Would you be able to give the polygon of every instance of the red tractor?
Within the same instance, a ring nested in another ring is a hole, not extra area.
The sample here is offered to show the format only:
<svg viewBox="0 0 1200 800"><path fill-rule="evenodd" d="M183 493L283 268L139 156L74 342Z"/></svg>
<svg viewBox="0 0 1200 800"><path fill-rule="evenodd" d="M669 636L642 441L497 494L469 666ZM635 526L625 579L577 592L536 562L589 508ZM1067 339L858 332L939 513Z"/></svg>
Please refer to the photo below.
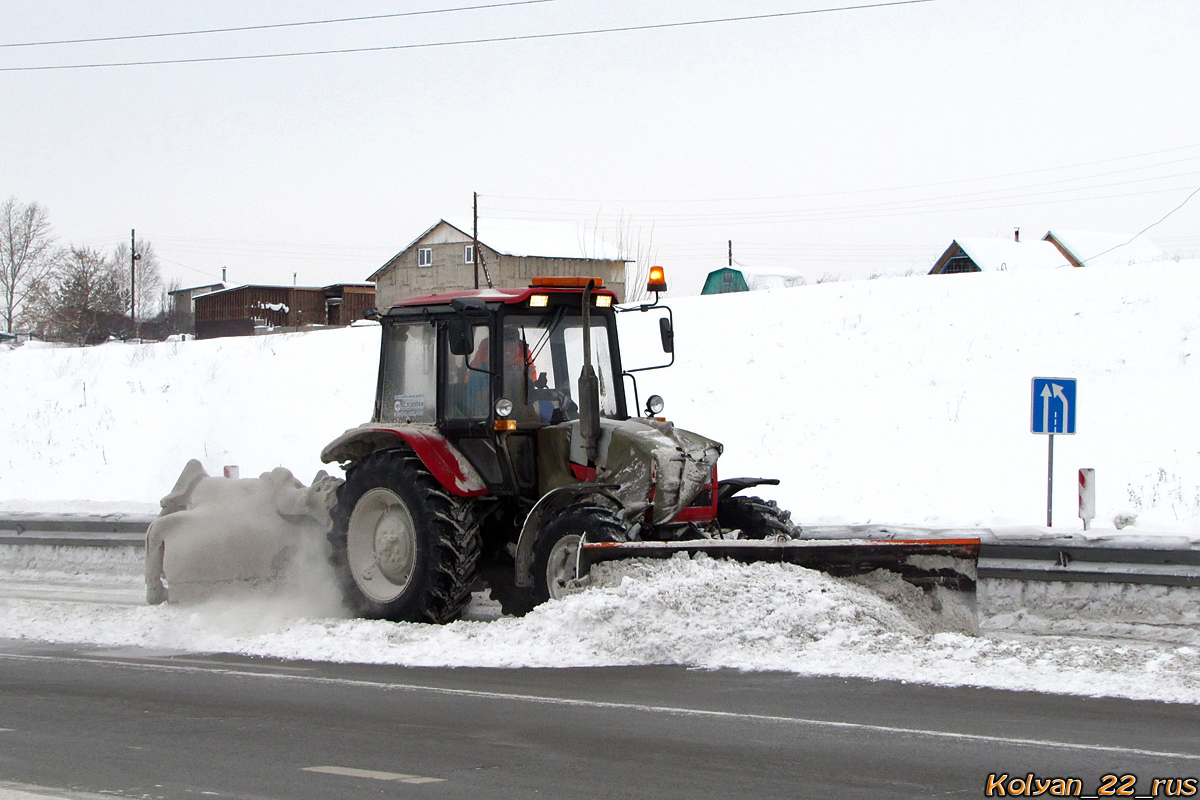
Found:
<svg viewBox="0 0 1200 800"><path fill-rule="evenodd" d="M659 396L648 397L643 416L637 416L636 370L623 369L616 316L620 310L659 313L662 350L674 361L673 316L656 298L666 285L657 266L650 279L656 302L624 309L598 279L536 277L528 288L463 291L408 299L373 317L382 323L382 345L373 421L346 432L323 450L322 461L341 463L348 475L338 491L330 540L345 597L356 613L371 618L442 623L457 619L481 579L508 613L520 613L562 593L597 560L701 551L743 559L786 560L844 575L886 567L919 584L964 586L971 570L926 570L907 565L907 556L941 554L972 558L971 542L859 542L800 540L788 514L773 503L739 492L777 480L753 478L718 479L717 464L723 445L665 421Z"/></svg>

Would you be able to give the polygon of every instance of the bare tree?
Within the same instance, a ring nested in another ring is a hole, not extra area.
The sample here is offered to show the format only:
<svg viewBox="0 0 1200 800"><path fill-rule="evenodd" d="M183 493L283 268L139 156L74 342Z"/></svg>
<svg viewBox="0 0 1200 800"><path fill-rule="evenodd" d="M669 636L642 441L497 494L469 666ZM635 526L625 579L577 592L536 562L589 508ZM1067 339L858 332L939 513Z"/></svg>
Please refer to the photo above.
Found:
<svg viewBox="0 0 1200 800"><path fill-rule="evenodd" d="M52 271L61 254L52 235L47 211L37 203L22 204L11 196L0 208L0 303L0 311L7 331L12 332L18 321L22 320L28 301L42 289L42 283Z"/></svg>
<svg viewBox="0 0 1200 800"><path fill-rule="evenodd" d="M602 229L599 213L592 227L590 248L588 242L588 232L586 226L579 232L580 247L586 256L595 258L600 248L597 239L610 246L616 246L617 258L632 262L632 266L626 268L625 302L639 302L649 298L647 287L650 269L657 257L657 251L653 243L653 224L648 230L640 226L633 231L633 217L622 214L611 228Z"/></svg>
<svg viewBox="0 0 1200 800"><path fill-rule="evenodd" d="M132 327L126 315L129 302L129 288L120 267L100 253L88 248L72 248L47 282L47 289L37 294L37 314L43 334L46 338L82 344L100 343L110 336L127 335Z"/></svg>
<svg viewBox="0 0 1200 800"><path fill-rule="evenodd" d="M158 315L163 309L162 295L161 291L163 287L160 266L151 242L140 239L135 239L135 251L139 257L136 262L134 287L136 291L136 320L140 321L150 319ZM130 266L129 244L123 242L115 248L112 258L115 269L124 271L127 286Z"/></svg>

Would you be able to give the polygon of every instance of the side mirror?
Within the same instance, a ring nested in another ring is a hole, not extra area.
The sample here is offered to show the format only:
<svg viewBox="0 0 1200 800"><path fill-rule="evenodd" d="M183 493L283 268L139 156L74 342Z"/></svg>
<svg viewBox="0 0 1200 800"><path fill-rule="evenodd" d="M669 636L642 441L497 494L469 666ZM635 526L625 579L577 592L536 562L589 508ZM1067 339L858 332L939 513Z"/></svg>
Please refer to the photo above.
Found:
<svg viewBox="0 0 1200 800"><path fill-rule="evenodd" d="M659 319L660 335L663 351L667 353L673 353L674 341L674 337L672 323L670 318L664 316Z"/></svg>
<svg viewBox="0 0 1200 800"><path fill-rule="evenodd" d="M447 341L451 354L457 356L465 356L471 354L474 349L471 333L471 329L466 320L460 317L452 319L447 323Z"/></svg>

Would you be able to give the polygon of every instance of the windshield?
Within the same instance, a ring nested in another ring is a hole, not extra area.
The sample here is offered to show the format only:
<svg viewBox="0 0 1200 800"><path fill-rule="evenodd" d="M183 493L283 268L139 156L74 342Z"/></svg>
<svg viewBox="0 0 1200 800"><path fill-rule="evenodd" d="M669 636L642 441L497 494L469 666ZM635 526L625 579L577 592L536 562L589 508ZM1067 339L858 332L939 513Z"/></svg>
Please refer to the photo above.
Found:
<svg viewBox="0 0 1200 800"><path fill-rule="evenodd" d="M581 316L560 308L556 313L541 315L508 315L504 317L502 361L503 375L503 396L512 401L514 406L513 417L519 422L538 422L553 423L578 418L578 382L583 366L583 325ZM605 316L593 314L591 318L591 360L599 381L599 407L601 416L617 418L619 413L618 391Z"/></svg>

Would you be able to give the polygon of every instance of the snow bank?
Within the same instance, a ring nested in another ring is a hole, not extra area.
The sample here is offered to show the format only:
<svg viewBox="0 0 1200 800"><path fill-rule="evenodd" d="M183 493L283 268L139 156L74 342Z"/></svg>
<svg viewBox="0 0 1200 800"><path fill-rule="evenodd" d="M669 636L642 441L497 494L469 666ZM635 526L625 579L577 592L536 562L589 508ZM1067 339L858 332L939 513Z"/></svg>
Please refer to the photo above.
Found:
<svg viewBox="0 0 1200 800"><path fill-rule="evenodd" d="M721 475L768 475L783 479L778 489L767 490L802 523L879 523L953 527L1045 525L1047 437L1030 434L1031 380L1035 375L1078 378L1078 434L1055 437L1055 528L1079 529L1075 476L1080 467L1096 468L1096 536L1132 519L1122 532L1163 531L1200 539L1200 418L1192 406L1199 395L1200 261L1122 267L916 277L823 284L777 291L707 296L674 301L678 363L670 369L639 374L641 396L656 392L665 398L668 417L726 444ZM627 314L627 326L638 326L645 344L658 341L647 314ZM653 363L654 349L647 345L626 364Z"/></svg>
<svg viewBox="0 0 1200 800"><path fill-rule="evenodd" d="M1115 533L1114 520L1135 520L1124 532L1172 531L1200 539L1200 425L1192 405L1200 390L1194 347L1200 332L1200 270L1197 263L1157 263L1128 267L917 277L821 284L790 289L674 300L678 360L673 368L639 374L640 394L663 394L669 419L726 444L721 474L779 477L782 485L760 490L791 510L801 524L878 522L946 527L1041 525L1045 518L1046 438L1029 434L1030 380L1037 375L1079 379L1079 434L1056 437L1055 527L1078 528L1074 487L1078 467L1096 468L1098 530ZM0 350L0 396L6 400L0 423L0 508L21 510L64 501L122 502L143 509L166 493L187 460L196 454L214 475L228 463L253 476L281 465L305 477L322 468L317 456L326 442L370 417L380 330L374 326L311 333L138 345ZM621 315L627 367L662 362L654 314Z"/></svg>
<svg viewBox="0 0 1200 800"><path fill-rule="evenodd" d="M232 652L273 657L424 666L551 667L675 664L704 668L787 671L799 674L845 676L1200 703L1200 649L1191 646L1115 642L1050 636L970 635L945 631L914 606L885 599L896 588L888 582L863 584L784 564L747 565L699 558L598 565L591 588L539 607L525 617L459 622L444 627L328 618L323 610L304 607L302 597L262 597L189 606L137 607L0 598L0 637L198 652Z"/></svg>

